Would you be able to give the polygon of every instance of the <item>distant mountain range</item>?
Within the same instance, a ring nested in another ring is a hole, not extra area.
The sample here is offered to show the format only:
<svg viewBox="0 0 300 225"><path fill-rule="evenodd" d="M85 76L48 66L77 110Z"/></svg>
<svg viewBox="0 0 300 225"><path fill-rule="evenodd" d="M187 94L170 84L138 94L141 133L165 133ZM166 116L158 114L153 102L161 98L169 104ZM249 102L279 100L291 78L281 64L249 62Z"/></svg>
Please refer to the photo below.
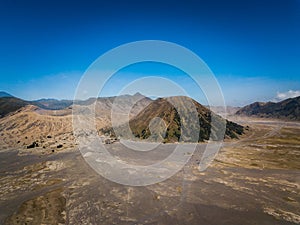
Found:
<svg viewBox="0 0 300 225"><path fill-rule="evenodd" d="M83 111L88 111L94 107L93 103L95 103L95 124L97 130L105 126L109 126L111 123L111 110L113 106L123 113L126 110L130 112L130 117L133 117L149 104L152 100L139 94L134 95L124 95L117 98L122 101L115 102L116 97L92 98L82 101L75 101L75 104L70 105L64 105L67 102L61 101L53 101L53 99L36 101L26 101L13 97L4 97L0 98L0 114L3 116L0 119L0 146L3 148L20 147L25 148L29 146L37 146L48 148L56 148L57 142L58 142L65 147L71 147L75 144L73 132L72 116L75 106ZM57 109L57 102L63 103L61 105L63 109ZM43 105L49 102L52 103L45 106ZM50 105L54 102L56 105ZM49 110L49 108L54 109L56 110Z"/></svg>
<svg viewBox="0 0 300 225"><path fill-rule="evenodd" d="M86 100L78 100L73 102L72 100L42 99L34 101L26 101L15 97L5 92L0 92L0 118L5 117L10 114L15 114L17 119L18 111L22 111L24 107L33 112L37 111L40 120L42 115L49 116L71 116L72 112L73 104L89 109L92 104L96 102L96 117L98 117L98 125L100 133L112 133L111 122L111 111L113 104L119 113L120 119L119 127L125 123L121 120L123 112L130 110L130 128L134 136L139 139L146 139L153 137L150 124L157 117L163 119L165 124L157 124L160 129L154 138L161 139L166 142L177 142L183 137L185 142L190 140L182 136L181 132L182 128L193 123L188 116L182 120L179 115L178 111L170 101L183 106L186 102L191 101L196 108L200 125L199 137L198 141L204 141L209 139L211 135L217 136L218 126L225 122L226 126L225 136L228 138L236 138L244 132L244 128L236 123L224 119L220 116L217 116L213 111L221 111L217 108L212 108L212 112L208 107L203 106L194 100L181 96L165 98L160 98L153 100L140 94L118 96L118 103L114 104L116 97L90 98ZM237 108L229 108L233 111L238 110L234 115L282 119L285 120L300 120L300 97L285 100L277 103L271 102L264 103L256 102L239 109ZM212 114L216 119L217 123L216 127L212 127L211 122ZM183 115L189 115L189 111L184 111ZM11 120L7 119L5 123L9 124ZM185 135L192 137L194 135L189 133ZM33 119L36 114L30 114ZM72 125L64 125L70 127L70 132ZM134 108L130 108L134 103Z"/></svg>
<svg viewBox="0 0 300 225"><path fill-rule="evenodd" d="M1 91L0 94L0 118L3 117L12 112L14 112L23 107L27 105L32 105L40 107L38 108L53 110L58 110L66 108L72 105L74 101L70 100L66 100L46 99L42 99L34 101L27 101L13 96L5 92Z"/></svg>
<svg viewBox="0 0 300 225"><path fill-rule="evenodd" d="M111 126L111 110L113 105L117 114L118 126L122 126L128 119L123 117L124 112L130 111L130 127L134 136L139 139L147 139L152 133L150 124L154 118L158 117L162 119L167 127L164 128L165 135L154 134L154 142L163 137L163 142L192 141L190 140L203 141L208 140L211 136L216 140L225 137L219 135L219 129L222 125L226 125L225 136L229 138L236 138L244 132L244 128L237 124L224 119L211 111L194 100L187 97L180 96L165 98L160 98L153 100L138 93L134 95L126 95L118 96L118 100L115 104L116 97L92 98L86 100L80 101L45 99L34 101L27 101L4 94L6 97L0 98L0 116L6 118L0 123L0 127L4 128L13 123L16 130L15 132L19 132L18 127L23 131L23 136L27 130L25 127L31 127L30 131L30 135L41 134L41 130L46 131L51 128L48 132L53 134L61 132L55 130L57 126L60 130L64 126L64 132L71 133L72 129L71 119L73 104L77 105L84 110L89 110L91 105L96 102L95 109L98 129L104 134L108 132L113 133ZM189 108L184 106L190 101L196 109L196 119L199 119L200 129L196 127L195 121L191 121L189 114ZM192 129L186 133L181 134L183 128L192 126ZM211 121L212 115L215 115L216 123L212 126ZM175 109L174 104L180 106ZM31 125L34 120L36 125ZM196 130L199 134L192 133ZM43 127L38 126L43 123ZM193 139L194 136L199 139ZM34 132L35 128L38 132ZM50 125L54 123L57 125Z"/></svg>
<svg viewBox="0 0 300 225"><path fill-rule="evenodd" d="M71 100L66 100L48 99L39 99L41 100L31 101L30 102L30 103L44 109L55 110L65 109L73 104L73 101Z"/></svg>
<svg viewBox="0 0 300 225"><path fill-rule="evenodd" d="M92 97L86 100L60 100L49 98L51 99L42 99L30 101L20 99L0 90L0 115L6 115L7 113L15 111L20 108L26 105L32 105L37 106L42 109L53 110L58 110L65 109L69 107L74 103L74 104L83 105L90 105L94 103L97 99L97 102L101 102L104 104L108 104L108 105L112 104L114 100L116 97L115 96L109 97L100 97L98 98ZM130 101L139 98L147 98L147 100L151 101L151 99L141 95L140 93L136 93L135 95L126 95L120 96L117 98L122 98L124 104L127 104L129 100ZM1 98L5 98L3 99L1 101Z"/></svg>
<svg viewBox="0 0 300 225"><path fill-rule="evenodd" d="M300 96L296 97L287 99L277 103L271 102L263 103L265 102L256 102L246 106L240 109L236 112L236 115L243 116L249 116L267 118L273 118L286 120L290 120L299 121L300 119Z"/></svg>
<svg viewBox="0 0 300 225"><path fill-rule="evenodd" d="M27 105L33 105L46 110L59 110L66 109L73 106L71 104L86 105L90 105L96 101L99 109L109 110L115 98L115 97L90 98L86 100L78 100L74 102L71 100L43 99L36 100L32 101L28 101L15 97L10 94L0 90L0 118L23 107ZM277 103L271 102L255 102L251 104L241 108L237 107L227 107L227 114L233 114L241 116L246 116L268 118L273 118L287 120L300 120L300 97L290 98ZM126 105L134 99L142 96L139 92L131 97L131 95L127 95L121 96L123 104ZM213 112L222 116L225 116L225 113L222 107L209 107ZM146 97L148 104L154 100Z"/></svg>
<svg viewBox="0 0 300 225"><path fill-rule="evenodd" d="M194 100L187 97L180 96L165 98L160 98L153 100L140 94L118 96L119 102L115 104L116 97L90 98L86 100L78 100L74 102L70 100L42 99L34 101L26 101L15 97L5 92L0 92L0 117L9 117L4 121L6 125L0 126L4 128L11 122L9 115L14 113L14 121L18 118L22 121L24 116L27 112L31 112L30 118L35 118L36 121L46 121L50 124L50 116L60 116L61 121L64 116L71 118L73 105L74 104L84 108L89 109L92 104L96 102L96 107L97 127L101 133L113 133L111 126L111 111L113 104L119 113L120 118L119 125L121 129L124 123L121 118L123 113L130 111L130 121L129 119L130 128L134 136L139 139L147 139L151 137L157 140L159 139L165 142L190 141L187 139L195 134L187 133L185 138L181 133L182 128L188 126L195 126L188 116L190 112L183 107L175 108L171 101L177 105L182 106L190 101L196 108L200 126L199 137L198 141L204 141L209 139L211 135L217 137L218 126L222 125L222 123L226 123L225 137L230 138L236 138L244 132L244 128L238 124L224 119L220 116L218 116L212 111ZM235 115L282 119L300 121L300 97L285 100L277 103L271 102L264 103L256 102L239 109ZM159 128L158 132L153 137L153 132L150 125L156 118L161 118L165 124L156 124ZM72 132L72 126L69 119L68 124L63 125L68 128L68 132ZM216 124L212 127L211 120L213 114L216 119ZM183 112L184 118L181 120L178 110ZM232 111L236 110L237 108L232 109Z"/></svg>
<svg viewBox="0 0 300 225"><path fill-rule="evenodd" d="M8 124L14 124L13 129L16 134L22 130L22 135L35 137L35 135L40 135L44 132L46 132L43 136L48 132L54 136L58 133L66 133L70 134L72 130L71 116L73 106L76 105L85 110L89 110L92 104L96 102L95 106L97 129L103 133L107 132L112 133L111 122L111 110L113 106L117 112L118 127L125 123L123 116L124 112L129 112L130 119L129 124L134 136L140 139L147 139L152 133L149 126L154 118L158 117L162 119L167 127L163 130L167 133L163 136L163 141L167 142L188 141L194 136L198 138L192 140L199 141L209 140L211 134L215 139L224 138L223 134L219 138L218 136L221 125L226 125L225 136L229 138L236 138L244 132L243 127L235 123L225 120L197 102L187 97L177 96L178 97L160 98L153 100L138 93L134 95L126 95L118 96L117 103L115 102L116 97L91 98L86 100L79 101L48 99L42 99L34 101L26 101L12 96L6 93L2 92L2 97L0 97L0 116L5 118L0 120L0 130L11 126ZM184 107L188 101L196 107L195 119L199 120L200 126L200 130L194 129L195 123L190 118L188 107ZM182 129L189 126L193 127L188 133L181 134ZM212 115L216 116L216 123L212 127L211 120ZM153 141L157 141L159 136L158 132ZM180 107L175 109L171 101ZM197 130L197 134L192 133ZM38 136L34 139L38 140Z"/></svg>

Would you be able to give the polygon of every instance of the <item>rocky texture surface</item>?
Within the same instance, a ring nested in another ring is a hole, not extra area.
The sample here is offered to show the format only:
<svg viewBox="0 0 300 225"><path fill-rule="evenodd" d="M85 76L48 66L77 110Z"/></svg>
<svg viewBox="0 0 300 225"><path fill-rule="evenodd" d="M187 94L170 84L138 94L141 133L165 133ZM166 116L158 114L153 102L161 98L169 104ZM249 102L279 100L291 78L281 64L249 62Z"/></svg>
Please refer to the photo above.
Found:
<svg viewBox="0 0 300 225"><path fill-rule="evenodd" d="M265 102L256 102L246 106L240 109L236 112L236 115L245 116L253 116L267 118L272 118L288 120L292 120L299 121L300 119L300 95L299 97L291 98L282 101L277 103L271 102L263 103Z"/></svg>
<svg viewBox="0 0 300 225"><path fill-rule="evenodd" d="M214 140L222 140L224 137L229 138L236 138L244 133L244 129L242 126L230 121L224 119L218 115L215 114L207 108L190 98L182 96L175 96L177 97L160 98L152 102L129 121L130 131L128 126L118 127L113 131L117 131L116 136L120 136L126 138L132 138L127 135L132 133L137 139L147 139L151 141L156 141L168 143L181 142L199 142L211 139ZM110 127L106 127L100 131L103 133L112 133L113 129Z"/></svg>
<svg viewBox="0 0 300 225"><path fill-rule="evenodd" d="M128 224L231 224L268 224L272 225L300 224L299 204L300 200L300 146L300 125L296 123L289 123L264 120L252 121L252 120L236 122L252 127L240 140L232 141L227 140L217 158L206 171L200 172L197 167L206 144L199 144L194 155L185 167L173 177L160 183L144 187L132 187L120 185L107 180L96 173L85 162L78 150L72 149L51 153L47 148L34 152L29 152L25 149L17 150L0 150L0 224ZM109 152L120 159L141 164L148 164L166 157L167 153L172 152L175 144L163 144L153 157L146 155L136 158L138 154L123 147L120 143L116 143L106 146Z"/></svg>

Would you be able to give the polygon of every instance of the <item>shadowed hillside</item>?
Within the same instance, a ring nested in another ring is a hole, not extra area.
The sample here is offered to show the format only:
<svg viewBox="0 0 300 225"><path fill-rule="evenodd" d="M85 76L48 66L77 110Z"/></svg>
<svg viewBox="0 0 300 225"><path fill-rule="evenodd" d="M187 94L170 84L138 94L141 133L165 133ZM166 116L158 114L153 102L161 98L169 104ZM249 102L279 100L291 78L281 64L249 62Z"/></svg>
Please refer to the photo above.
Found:
<svg viewBox="0 0 300 225"><path fill-rule="evenodd" d="M0 118L5 116L9 114L10 113L14 112L25 106L29 104L29 103L21 99L13 97L1 97L0 100Z"/></svg>
<svg viewBox="0 0 300 225"><path fill-rule="evenodd" d="M300 95L299 97L291 98L285 100L277 103L271 102L264 103L260 102L256 102L246 106L242 108L236 112L236 115L251 116L270 118L282 119L287 120L295 120L299 121L300 119Z"/></svg>

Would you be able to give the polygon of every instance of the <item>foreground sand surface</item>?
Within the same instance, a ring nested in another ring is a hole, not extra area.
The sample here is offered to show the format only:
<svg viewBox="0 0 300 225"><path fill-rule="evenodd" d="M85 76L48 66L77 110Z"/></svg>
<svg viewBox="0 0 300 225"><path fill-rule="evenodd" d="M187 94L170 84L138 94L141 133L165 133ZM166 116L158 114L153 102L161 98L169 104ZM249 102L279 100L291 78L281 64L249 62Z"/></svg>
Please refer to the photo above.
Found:
<svg viewBox="0 0 300 225"><path fill-rule="evenodd" d="M73 131L67 126L61 126L61 132L57 137L53 135L49 138L45 137L47 131L40 133L44 141L44 145L31 149L21 147L22 142L32 142L22 137L20 146L16 145L12 148L5 147L0 152L0 224L158 224L231 224L300 224L300 123L240 118L231 118L239 123L250 127L249 131L238 140L226 141L214 162L205 172L199 172L198 166L205 144L199 144L195 153L185 167L174 176L164 182L144 187L130 187L114 183L102 177L92 170L84 160L70 135L65 133ZM119 142L106 146L113 155L124 160L138 161L134 153L125 149ZM149 164L158 159L166 157L173 149L173 144L160 145L155 159L145 155L142 164ZM5 134L5 143L16 143L13 135ZM63 141L62 149L55 146Z"/></svg>

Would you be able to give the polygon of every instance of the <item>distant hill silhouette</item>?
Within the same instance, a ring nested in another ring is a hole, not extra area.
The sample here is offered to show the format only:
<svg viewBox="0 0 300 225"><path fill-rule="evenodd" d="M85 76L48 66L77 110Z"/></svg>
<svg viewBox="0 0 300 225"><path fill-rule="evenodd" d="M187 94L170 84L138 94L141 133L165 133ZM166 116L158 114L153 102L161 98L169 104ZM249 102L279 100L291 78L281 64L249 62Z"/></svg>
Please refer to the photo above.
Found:
<svg viewBox="0 0 300 225"><path fill-rule="evenodd" d="M12 112L16 111L23 107L27 105L31 105L39 107L40 109L51 110L61 110L73 107L71 106L74 104L72 103L84 106L88 106L96 102L97 112L101 114L107 114L108 111L110 111L116 97L106 97L90 98L86 100L68 100L46 99L41 99L32 101L28 101L17 98L5 92L0 92L1 97L0 98L0 118L5 116ZM130 105L138 99L142 98L138 106L132 110L140 110L144 105L148 105L152 100L138 93L134 95L126 95L118 96L119 101L117 106L121 112L125 108Z"/></svg>
<svg viewBox="0 0 300 225"><path fill-rule="evenodd" d="M43 109L53 110L57 110L64 109L70 107L74 102L74 104L83 105L89 105L94 104L96 100L98 105L99 104L106 109L110 109L116 98L116 96L111 96L113 97L97 97L99 98L92 97L86 100L74 100L76 101L71 100L67 100L47 99L41 99L33 101L30 102L30 103L39 107ZM148 101L152 100L144 96L139 93L137 93L133 95L124 95L118 96L119 99L123 101L121 102L125 105L132 102L133 101L138 98L143 98Z"/></svg>
<svg viewBox="0 0 300 225"><path fill-rule="evenodd" d="M300 96L296 97L287 99L277 103L271 102L264 103L262 102L256 102L246 106L240 109L236 112L236 115L249 116L261 117L266 118L272 118L288 120L295 120L299 121L300 119Z"/></svg>
<svg viewBox="0 0 300 225"><path fill-rule="evenodd" d="M71 100L66 100L48 99L38 99L40 100L32 101L31 100L31 104L32 104L44 109L55 110L65 109L73 104L73 101Z"/></svg>
<svg viewBox="0 0 300 225"><path fill-rule="evenodd" d="M0 98L5 97L15 97L6 92L2 91L0 91Z"/></svg>
<svg viewBox="0 0 300 225"><path fill-rule="evenodd" d="M140 139L144 139L153 138L149 141L155 141L162 140L165 142L189 141L194 140L196 136L199 141L209 140L212 131L213 132L212 137L219 140L218 133L218 128L226 123L226 129L225 136L231 138L236 138L244 132L243 127L235 123L225 120L221 117L215 114L216 122L215 127L212 127L211 121L212 113L209 109L203 106L194 100L187 97L177 96L176 97L160 98L152 102L138 114L129 121L130 128L134 136ZM197 111L196 117L199 121L200 127L200 132L195 125L193 119L191 120L189 108L183 106L188 102L192 103ZM158 123L160 121L154 122L157 129L153 135L153 130L151 133L151 124L155 118L159 118L163 120L165 125ZM118 129L125 138L128 133L122 126ZM186 137L181 137L181 130L185 127L192 127L192 129L186 129L185 133ZM104 133L111 133L113 132L112 128L105 128L101 130ZM199 133L192 133L198 130ZM183 115L184 119L179 117ZM175 109L174 105L178 106ZM181 111L181 114L177 111ZM223 139L222 135L221 139Z"/></svg>

